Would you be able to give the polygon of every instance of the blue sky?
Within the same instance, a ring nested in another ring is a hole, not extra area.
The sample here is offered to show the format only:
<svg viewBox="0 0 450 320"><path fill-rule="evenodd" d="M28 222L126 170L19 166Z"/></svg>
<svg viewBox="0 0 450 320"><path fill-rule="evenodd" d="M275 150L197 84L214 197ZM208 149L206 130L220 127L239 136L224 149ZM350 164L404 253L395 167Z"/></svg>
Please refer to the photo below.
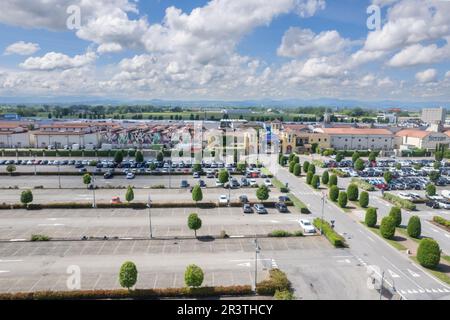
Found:
<svg viewBox="0 0 450 320"><path fill-rule="evenodd" d="M359 100L450 101L450 2L435 0L231 0L192 1L158 0L143 1L125 0L37 0L32 2L24 0L5 0L0 16L0 97L95 97L125 99L179 99L190 100L213 99L224 100L247 99L293 99L334 98ZM368 30L366 9L375 3L381 12L381 29L374 31ZM81 14L81 24L77 30L68 30L66 8L71 5L79 6Z"/></svg>

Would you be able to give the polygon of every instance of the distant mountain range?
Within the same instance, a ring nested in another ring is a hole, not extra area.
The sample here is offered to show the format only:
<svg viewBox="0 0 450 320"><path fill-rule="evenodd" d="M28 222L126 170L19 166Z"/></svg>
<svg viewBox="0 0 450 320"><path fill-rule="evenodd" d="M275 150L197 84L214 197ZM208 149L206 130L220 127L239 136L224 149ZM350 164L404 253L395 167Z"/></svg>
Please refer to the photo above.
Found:
<svg viewBox="0 0 450 320"><path fill-rule="evenodd" d="M158 106L185 107L209 107L213 108L230 107L250 107L285 108L315 106L325 106L335 108L346 107L379 108L377 109L396 108L402 108L410 110L418 110L427 107L444 107L450 110L450 102L430 101L423 102L397 101L391 101L387 100L379 101L365 101L324 98L307 100L299 99L271 100L272 99L227 101L217 100L163 100L159 99L143 100L136 100L104 99L93 97L88 98L84 97L0 97L0 104L23 104L27 105L44 104L49 104L70 105L74 104L97 105L119 105L124 104L137 105L141 104Z"/></svg>

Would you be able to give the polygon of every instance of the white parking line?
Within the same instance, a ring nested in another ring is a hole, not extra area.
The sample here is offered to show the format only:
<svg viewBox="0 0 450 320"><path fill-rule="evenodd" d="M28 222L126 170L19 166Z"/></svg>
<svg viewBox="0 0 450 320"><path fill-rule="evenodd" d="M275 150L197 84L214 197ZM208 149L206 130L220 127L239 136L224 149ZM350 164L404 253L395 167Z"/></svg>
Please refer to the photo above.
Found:
<svg viewBox="0 0 450 320"><path fill-rule="evenodd" d="M0 263L4 263L19 262L23 262L23 260L0 260Z"/></svg>
<svg viewBox="0 0 450 320"><path fill-rule="evenodd" d="M7 270L0 270L0 273L8 273L11 271Z"/></svg>

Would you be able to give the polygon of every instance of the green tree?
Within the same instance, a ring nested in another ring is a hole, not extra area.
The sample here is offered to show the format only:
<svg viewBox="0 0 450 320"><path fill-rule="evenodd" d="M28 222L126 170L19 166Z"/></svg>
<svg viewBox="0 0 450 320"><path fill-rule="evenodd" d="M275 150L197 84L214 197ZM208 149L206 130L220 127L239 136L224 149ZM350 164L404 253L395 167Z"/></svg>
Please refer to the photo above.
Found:
<svg viewBox="0 0 450 320"><path fill-rule="evenodd" d="M370 162L375 161L376 161L377 154L378 153L373 151L371 152L370 153L368 158Z"/></svg>
<svg viewBox="0 0 450 320"><path fill-rule="evenodd" d="M390 211L389 216L393 218L395 222L395 226L398 227L401 225L402 219L401 208L396 206L393 206Z"/></svg>
<svg viewBox="0 0 450 320"><path fill-rule="evenodd" d="M359 160L358 158L354 164L354 169L358 171L360 171L364 170L365 166L365 164L363 160L359 158Z"/></svg>
<svg viewBox="0 0 450 320"><path fill-rule="evenodd" d="M229 172L227 170L223 169L219 171L218 178L220 182L220 183L225 184L227 181L228 183L229 177Z"/></svg>
<svg viewBox="0 0 450 320"><path fill-rule="evenodd" d="M344 154L342 152L338 152L336 155L336 162L341 162L344 158Z"/></svg>
<svg viewBox="0 0 450 320"><path fill-rule="evenodd" d="M293 153L291 153L288 158L288 161L291 162L294 160L295 154Z"/></svg>
<svg viewBox="0 0 450 320"><path fill-rule="evenodd" d="M429 268L435 268L439 264L441 255L441 251L438 243L434 240L430 238L425 238L420 241L419 246L417 252L417 259L420 264L424 267Z"/></svg>
<svg viewBox="0 0 450 320"><path fill-rule="evenodd" d="M327 170L323 172L321 180L323 185L328 185L329 181L329 173Z"/></svg>
<svg viewBox="0 0 450 320"><path fill-rule="evenodd" d="M318 189L320 185L320 177L318 175L314 175L311 181L311 184L314 189Z"/></svg>
<svg viewBox="0 0 450 320"><path fill-rule="evenodd" d="M196 288L201 286L203 282L204 278L204 274L201 268L193 264L187 267L184 275L185 281L186 286L192 288Z"/></svg>
<svg viewBox="0 0 450 320"><path fill-rule="evenodd" d="M372 207L366 210L365 219L365 224L369 227L375 227L377 222L377 209Z"/></svg>
<svg viewBox="0 0 450 320"><path fill-rule="evenodd" d="M202 225L202 220L199 218L197 213L191 213L188 218L188 227L189 229L194 231L195 236L197 239L197 229L198 231L201 227Z"/></svg>
<svg viewBox="0 0 450 320"><path fill-rule="evenodd" d="M303 164L303 169L306 174L308 172L310 163L307 161L306 160Z"/></svg>
<svg viewBox="0 0 450 320"><path fill-rule="evenodd" d="M306 179L306 183L309 185L311 185L312 180L314 176L314 173L309 171L308 171Z"/></svg>
<svg viewBox="0 0 450 320"><path fill-rule="evenodd" d="M119 164L122 163L124 156L122 150L119 150L115 152L114 157L114 161Z"/></svg>
<svg viewBox="0 0 450 320"><path fill-rule="evenodd" d="M135 155L135 160L137 163L141 163L144 162L144 157L142 152L138 150Z"/></svg>
<svg viewBox="0 0 450 320"><path fill-rule="evenodd" d="M437 161L435 161L433 165L433 168L437 170L439 170L441 167L441 162Z"/></svg>
<svg viewBox="0 0 450 320"><path fill-rule="evenodd" d="M246 163L241 162L239 163L238 163L236 168L237 168L238 171L243 172L245 171L246 167Z"/></svg>
<svg viewBox="0 0 450 320"><path fill-rule="evenodd" d="M134 191L132 187L130 186L128 186L126 193L125 198L128 203L134 200Z"/></svg>
<svg viewBox="0 0 450 320"><path fill-rule="evenodd" d="M28 208L29 202L30 204L33 200L33 195L31 190L25 190L23 191L22 191L20 199L21 203L27 206Z"/></svg>
<svg viewBox="0 0 450 320"><path fill-rule="evenodd" d="M292 161L295 163L300 163L300 160L299 156L294 156Z"/></svg>
<svg viewBox="0 0 450 320"><path fill-rule="evenodd" d="M359 199L359 203L362 208L367 208L367 207L369 204L369 193L365 191L362 191Z"/></svg>
<svg viewBox="0 0 450 320"><path fill-rule="evenodd" d="M296 163L293 161L292 160L289 164L289 171L290 173L294 173L294 170Z"/></svg>
<svg viewBox="0 0 450 320"><path fill-rule="evenodd" d="M386 171L383 176L385 181L387 182L385 183L389 183L387 184L391 183L392 179L393 179L392 174L391 172L387 171Z"/></svg>
<svg viewBox="0 0 450 320"><path fill-rule="evenodd" d="M433 184L428 184L426 187L426 192L428 196L435 196L436 194L436 186Z"/></svg>
<svg viewBox="0 0 450 320"><path fill-rule="evenodd" d="M84 174L82 180L83 178L83 183L87 186L91 183L92 179L91 175L89 173L85 173L87 174Z"/></svg>
<svg viewBox="0 0 450 320"><path fill-rule="evenodd" d="M329 188L329 198L334 202L336 202L339 196L339 188L335 185L334 185Z"/></svg>
<svg viewBox="0 0 450 320"><path fill-rule="evenodd" d="M439 178L440 176L440 172L438 171L432 171L429 175L430 180L435 183Z"/></svg>
<svg viewBox="0 0 450 320"><path fill-rule="evenodd" d="M333 186L337 186L338 184L338 180L337 175L334 174L330 176L329 185L329 187Z"/></svg>
<svg viewBox="0 0 450 320"><path fill-rule="evenodd" d="M12 164L10 164L6 167L6 171L12 176L12 175L16 170L16 166Z"/></svg>
<svg viewBox="0 0 450 320"><path fill-rule="evenodd" d="M401 170L402 166L400 163L396 163L395 167L397 170Z"/></svg>
<svg viewBox="0 0 450 320"><path fill-rule="evenodd" d="M316 168L314 164L310 164L308 167L308 172L312 172L314 175L316 172Z"/></svg>
<svg viewBox="0 0 450 320"><path fill-rule="evenodd" d="M298 163L297 162L294 166L293 173L296 176L300 176L301 172L301 165Z"/></svg>
<svg viewBox="0 0 450 320"><path fill-rule="evenodd" d="M159 152L157 155L156 159L158 162L162 162L164 160L164 156L163 152Z"/></svg>
<svg viewBox="0 0 450 320"><path fill-rule="evenodd" d="M202 201L203 197L203 195L201 187L198 185L194 186L194 187L192 191L192 199L197 203L198 201Z"/></svg>
<svg viewBox="0 0 450 320"><path fill-rule="evenodd" d="M392 239L395 234L396 224L395 220L392 217L388 216L387 216L382 219L380 227L380 232L383 237L387 239Z"/></svg>
<svg viewBox="0 0 450 320"><path fill-rule="evenodd" d="M345 208L347 204L348 200L347 195L347 193L342 191L339 194L338 199L338 203L341 208Z"/></svg>
<svg viewBox="0 0 450 320"><path fill-rule="evenodd" d="M193 163L192 170L194 172L200 172L202 171L202 167L200 163L195 163L194 165Z"/></svg>
<svg viewBox="0 0 450 320"><path fill-rule="evenodd" d="M441 161L443 160L444 154L442 151L439 151L435 152L435 160L440 162Z"/></svg>
<svg viewBox="0 0 450 320"><path fill-rule="evenodd" d="M359 192L358 188L356 184L350 184L347 189L348 199L350 201L357 201L359 196Z"/></svg>
<svg viewBox="0 0 450 320"><path fill-rule="evenodd" d="M267 200L269 197L270 189L265 185L261 185L256 191L256 196L258 200L263 201Z"/></svg>
<svg viewBox="0 0 450 320"><path fill-rule="evenodd" d="M132 262L131 261L127 261L122 264L122 265L120 269L119 276L119 281L120 285L124 288L127 288L128 290L136 284L137 280L138 273L136 265Z"/></svg>
<svg viewBox="0 0 450 320"><path fill-rule="evenodd" d="M360 157L360 155L358 151L355 151L352 156L352 161L355 163L357 159L361 158Z"/></svg>
<svg viewBox="0 0 450 320"><path fill-rule="evenodd" d="M407 232L410 237L417 238L417 239L420 238L421 234L421 221L419 217L415 215L415 216L410 217L407 227Z"/></svg>

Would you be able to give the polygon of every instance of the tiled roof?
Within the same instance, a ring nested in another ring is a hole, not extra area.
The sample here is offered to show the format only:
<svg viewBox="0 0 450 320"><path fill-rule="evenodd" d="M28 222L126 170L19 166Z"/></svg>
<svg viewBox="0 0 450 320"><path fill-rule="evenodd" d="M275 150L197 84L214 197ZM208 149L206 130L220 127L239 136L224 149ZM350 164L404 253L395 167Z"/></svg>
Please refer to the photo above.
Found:
<svg viewBox="0 0 450 320"><path fill-rule="evenodd" d="M334 135L392 135L392 132L386 129L382 129L350 128L322 128L323 132L327 134Z"/></svg>
<svg viewBox="0 0 450 320"><path fill-rule="evenodd" d="M419 130L409 129L404 129L406 130L402 130L396 133L396 136L403 137L408 136L406 137L424 138L430 134L432 132L428 131Z"/></svg>

